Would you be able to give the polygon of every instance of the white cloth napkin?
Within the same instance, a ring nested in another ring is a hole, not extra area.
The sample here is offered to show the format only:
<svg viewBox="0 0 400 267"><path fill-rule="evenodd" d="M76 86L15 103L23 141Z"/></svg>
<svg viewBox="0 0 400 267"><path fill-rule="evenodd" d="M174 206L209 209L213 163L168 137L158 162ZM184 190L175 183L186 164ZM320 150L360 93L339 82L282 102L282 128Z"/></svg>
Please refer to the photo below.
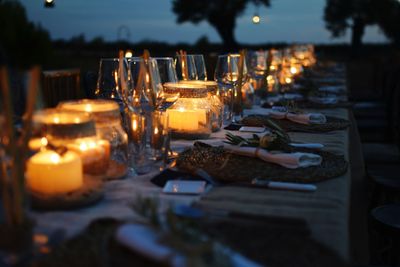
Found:
<svg viewBox="0 0 400 267"><path fill-rule="evenodd" d="M316 103L325 104L336 104L338 102L338 98L336 96L322 97L321 97L312 96L308 97L309 101Z"/></svg>
<svg viewBox="0 0 400 267"><path fill-rule="evenodd" d="M159 262L168 262L171 267L183 267L187 266L184 256L178 253L172 249L164 245L157 242L159 237L155 231L148 226L136 224L125 224L118 228L115 235L117 241L134 251L139 253ZM225 247L224 251L230 258L234 267L260 267L262 266L237 253Z"/></svg>
<svg viewBox="0 0 400 267"><path fill-rule="evenodd" d="M299 152L291 153L271 153L264 149L255 147L243 147L231 145L224 145L225 149L235 154L252 157L257 157L267 162L274 163L290 169L303 168L311 166L317 166L321 164L322 160L321 156L315 154L309 153L303 153Z"/></svg>
<svg viewBox="0 0 400 267"><path fill-rule="evenodd" d="M311 113L299 114L283 112L272 110L269 114L271 118L279 119L283 119L287 118L289 120L302 124L322 124L326 123L326 116L320 113Z"/></svg>

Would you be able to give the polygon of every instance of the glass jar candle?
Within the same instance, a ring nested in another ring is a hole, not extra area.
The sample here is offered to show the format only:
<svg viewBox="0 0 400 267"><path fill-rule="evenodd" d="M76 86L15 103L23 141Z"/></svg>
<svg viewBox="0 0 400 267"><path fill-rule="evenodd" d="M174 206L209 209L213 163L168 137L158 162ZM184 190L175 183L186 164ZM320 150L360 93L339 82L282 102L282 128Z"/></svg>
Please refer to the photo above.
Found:
<svg viewBox="0 0 400 267"><path fill-rule="evenodd" d="M117 102L110 100L95 99L97 100L81 99L83 100L69 101L63 102L59 104L59 108L63 110L69 110L85 112L89 113L94 120L97 136L102 139L107 140L110 144L110 152L111 164L109 172L110 178L117 178L117 176L123 176L127 173L128 151L128 139L127 134L123 128L119 106Z"/></svg>
<svg viewBox="0 0 400 267"><path fill-rule="evenodd" d="M63 150L72 151L80 156L83 166L83 171L85 174L98 175L102 175L107 172L110 164L110 143L106 140L98 138L96 131L94 122L90 116L86 113L73 111L69 111L57 109L45 109L34 114L34 124L37 129L40 129L42 151L45 150L54 150L55 152L63 154Z"/></svg>
<svg viewBox="0 0 400 267"><path fill-rule="evenodd" d="M220 130L222 126L223 118L223 105L221 100L220 91L219 91L217 82L213 81L206 81L194 80L192 81L180 81L179 83L183 84L187 84L195 86L200 86L200 88L205 87L207 88L209 101L210 101L212 114L211 115L211 122L212 132L216 132Z"/></svg>
<svg viewBox="0 0 400 267"><path fill-rule="evenodd" d="M164 83L164 92L174 94L179 93L179 99L169 108L167 110L169 121L169 127L174 138L193 139L205 139L209 137L212 131L212 107L207 87L203 85L199 85L183 83Z"/></svg>

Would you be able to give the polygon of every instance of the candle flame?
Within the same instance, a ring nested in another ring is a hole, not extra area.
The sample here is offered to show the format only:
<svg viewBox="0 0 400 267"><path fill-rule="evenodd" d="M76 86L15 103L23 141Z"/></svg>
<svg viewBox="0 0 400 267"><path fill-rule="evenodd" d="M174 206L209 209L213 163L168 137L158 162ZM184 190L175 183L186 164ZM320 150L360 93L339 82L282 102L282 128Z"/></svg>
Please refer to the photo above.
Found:
<svg viewBox="0 0 400 267"><path fill-rule="evenodd" d="M92 141L87 141L85 142L81 142L79 146L80 150L82 151L86 151L90 149L92 149L96 147L96 142Z"/></svg>
<svg viewBox="0 0 400 267"><path fill-rule="evenodd" d="M292 80L290 77L286 77L288 78L285 78L285 82L288 84L289 84L293 81Z"/></svg>
<svg viewBox="0 0 400 267"><path fill-rule="evenodd" d="M270 68L270 70L275 70L277 68L273 65L271 65Z"/></svg>
<svg viewBox="0 0 400 267"><path fill-rule="evenodd" d="M91 112L92 110L92 105L90 104L86 104L85 107L85 111L87 112Z"/></svg>
<svg viewBox="0 0 400 267"><path fill-rule="evenodd" d="M155 127L154 132L154 133L156 136L159 132L158 127Z"/></svg>
<svg viewBox="0 0 400 267"><path fill-rule="evenodd" d="M60 123L60 118L58 117L54 117L53 120L53 122L57 124Z"/></svg>
<svg viewBox="0 0 400 267"><path fill-rule="evenodd" d="M296 67L292 67L291 66L290 71L292 74L296 74L297 72L297 71Z"/></svg>
<svg viewBox="0 0 400 267"><path fill-rule="evenodd" d="M40 141L41 142L41 146L44 147L48 145L48 141L46 137L42 137Z"/></svg>
<svg viewBox="0 0 400 267"><path fill-rule="evenodd" d="M60 161L60 156L56 153L54 153L50 155L50 161L55 164L59 163Z"/></svg>
<svg viewBox="0 0 400 267"><path fill-rule="evenodd" d="M138 125L137 120L133 120L132 123L132 127L133 131L137 131Z"/></svg>

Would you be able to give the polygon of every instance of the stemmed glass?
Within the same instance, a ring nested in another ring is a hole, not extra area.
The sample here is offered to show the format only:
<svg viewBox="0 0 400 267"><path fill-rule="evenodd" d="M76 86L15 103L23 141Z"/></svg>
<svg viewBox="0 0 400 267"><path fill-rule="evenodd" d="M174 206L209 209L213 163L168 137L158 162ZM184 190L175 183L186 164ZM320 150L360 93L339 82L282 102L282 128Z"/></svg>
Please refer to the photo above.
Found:
<svg viewBox="0 0 400 267"><path fill-rule="evenodd" d="M207 80L207 74L205 64L204 56L200 54L191 54L187 55L177 55L176 60L176 68L179 80Z"/></svg>
<svg viewBox="0 0 400 267"><path fill-rule="evenodd" d="M104 58L100 60L99 73L95 92L95 96L98 98L107 99L112 99L118 102L121 108L123 107L121 95L119 91L122 89L121 79L120 62L118 58ZM122 69L124 77L128 77L128 62L124 59L122 63Z"/></svg>
<svg viewBox="0 0 400 267"><path fill-rule="evenodd" d="M230 121L237 122L241 119L243 111L242 91L239 91L239 66L240 54L229 54L227 55L222 55L218 56L217 64L216 66L214 78L218 83L220 89L221 87L221 92L224 104L224 121L225 123ZM247 82L247 68L245 60L243 58L243 71L242 75L241 86Z"/></svg>
<svg viewBox="0 0 400 267"><path fill-rule="evenodd" d="M178 81L175 66L175 64L172 57L155 57L154 60L156 61L158 69L158 74L157 81L158 85L161 89L159 94L157 96L157 109L161 110L165 110L174 104L178 100L179 94L175 93L166 92L163 86L168 83L177 83Z"/></svg>

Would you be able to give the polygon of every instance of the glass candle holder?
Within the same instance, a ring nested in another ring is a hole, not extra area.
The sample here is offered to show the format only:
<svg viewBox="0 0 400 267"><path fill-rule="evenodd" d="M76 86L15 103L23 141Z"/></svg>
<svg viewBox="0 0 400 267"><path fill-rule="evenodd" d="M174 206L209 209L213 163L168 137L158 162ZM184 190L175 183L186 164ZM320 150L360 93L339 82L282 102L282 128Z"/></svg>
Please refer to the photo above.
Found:
<svg viewBox="0 0 400 267"><path fill-rule="evenodd" d="M209 137L211 133L212 109L208 94L208 89L204 86L181 83L166 83L164 86L164 91L168 93L179 93L179 98L174 105L167 109L167 112L169 120L169 127L171 131L172 137L186 139L205 139Z"/></svg>
<svg viewBox="0 0 400 267"><path fill-rule="evenodd" d="M41 145L47 150L57 150L64 147L69 151L73 151L80 156L83 166L83 172L87 174L96 175L102 175L107 172L110 162L110 144L107 140L101 139L96 135L95 124L91 117L86 113L74 111L69 111L57 109L45 109L34 114L34 123L35 127L40 129L41 135L46 139L41 139Z"/></svg>
<svg viewBox="0 0 400 267"><path fill-rule="evenodd" d="M59 108L63 110L86 112L90 114L94 121L97 135L100 139L107 140L110 145L110 151L111 165L112 169L110 175L115 176L123 176L127 172L128 152L128 137L122 126L121 116L118 103L112 100L105 100L99 99L95 100L83 99L84 100L69 101L63 102L59 104Z"/></svg>
<svg viewBox="0 0 400 267"><path fill-rule="evenodd" d="M195 86L204 87L204 86L207 88L209 101L210 101L212 114L211 115L211 122L212 132L216 132L220 130L222 126L223 120L223 112L224 106L223 104L221 91L219 90L217 82L213 81L180 81L180 83L185 84L187 84Z"/></svg>

